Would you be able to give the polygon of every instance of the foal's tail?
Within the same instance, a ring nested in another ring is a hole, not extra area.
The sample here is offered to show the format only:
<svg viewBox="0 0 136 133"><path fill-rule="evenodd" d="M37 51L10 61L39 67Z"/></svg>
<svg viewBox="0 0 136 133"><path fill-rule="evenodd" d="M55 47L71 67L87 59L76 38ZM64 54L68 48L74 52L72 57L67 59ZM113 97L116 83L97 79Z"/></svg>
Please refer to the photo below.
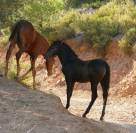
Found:
<svg viewBox="0 0 136 133"><path fill-rule="evenodd" d="M107 63L106 65L106 74L105 79L107 82L106 81L106 86L109 90L110 84L110 67Z"/></svg>
<svg viewBox="0 0 136 133"><path fill-rule="evenodd" d="M110 85L110 66L106 63L105 65L106 69L106 73L102 81L103 81L103 85L104 87L107 91L108 92Z"/></svg>

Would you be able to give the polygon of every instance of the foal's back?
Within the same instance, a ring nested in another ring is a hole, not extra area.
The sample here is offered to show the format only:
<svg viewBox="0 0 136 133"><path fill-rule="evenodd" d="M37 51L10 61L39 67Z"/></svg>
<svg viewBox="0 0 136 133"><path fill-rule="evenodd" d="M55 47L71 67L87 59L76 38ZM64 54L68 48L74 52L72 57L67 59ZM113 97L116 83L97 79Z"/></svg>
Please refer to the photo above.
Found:
<svg viewBox="0 0 136 133"><path fill-rule="evenodd" d="M94 78L96 81L100 81L104 76L106 72L108 65L105 61L101 59L97 59L85 61L83 61L79 59L75 60L76 61L69 63L71 64L68 64L64 70L64 73L67 73L68 75L72 75L73 79L78 82L85 82L92 81Z"/></svg>
<svg viewBox="0 0 136 133"><path fill-rule="evenodd" d="M103 80L103 78L105 75L108 67L109 67L107 63L108 62L103 61L105 60L99 59L96 59L89 61L88 66L89 76L93 79L98 79L99 82L102 78Z"/></svg>

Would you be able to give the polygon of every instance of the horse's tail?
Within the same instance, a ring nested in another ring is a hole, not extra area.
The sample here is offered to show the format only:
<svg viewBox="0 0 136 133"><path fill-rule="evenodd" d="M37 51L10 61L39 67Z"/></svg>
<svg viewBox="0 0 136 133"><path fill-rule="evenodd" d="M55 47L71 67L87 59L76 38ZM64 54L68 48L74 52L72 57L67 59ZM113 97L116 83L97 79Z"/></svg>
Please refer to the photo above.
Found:
<svg viewBox="0 0 136 133"><path fill-rule="evenodd" d="M11 54L11 53L15 47L15 45L21 43L20 32L20 28L21 24L22 23L18 22L14 24L11 29L11 34L9 38L9 42L6 48L7 49L7 53L6 57L7 58L9 58L7 56L10 56Z"/></svg>
<svg viewBox="0 0 136 133"><path fill-rule="evenodd" d="M14 40L15 43L17 43L21 42L19 34L20 24L20 22L19 22L15 23L16 24L12 27L11 31L11 34L9 38L9 42L13 40Z"/></svg>
<svg viewBox="0 0 136 133"><path fill-rule="evenodd" d="M8 62L12 52L15 47L15 46L19 41L20 43L19 31L19 27L17 22L12 28L11 30L11 34L9 38L9 42L6 48L7 49L6 56L6 63L5 72L5 76L7 76L8 68Z"/></svg>

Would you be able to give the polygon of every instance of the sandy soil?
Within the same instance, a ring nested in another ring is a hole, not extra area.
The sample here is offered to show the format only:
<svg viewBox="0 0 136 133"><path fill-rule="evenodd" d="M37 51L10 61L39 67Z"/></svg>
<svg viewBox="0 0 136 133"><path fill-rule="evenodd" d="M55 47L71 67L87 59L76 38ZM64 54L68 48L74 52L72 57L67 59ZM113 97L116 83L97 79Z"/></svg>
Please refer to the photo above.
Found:
<svg viewBox="0 0 136 133"><path fill-rule="evenodd" d="M105 119L105 121L112 122L114 122L122 124L132 124L136 125L136 98L135 96L121 97L114 97L116 96L109 95L107 105ZM90 92L87 90L74 90L73 95L71 99L71 105L69 111L73 114L77 116L81 116L87 107L91 99L91 92ZM99 120L101 113L103 101L101 91L100 89L98 92L99 97L97 99L90 112L87 116L90 119ZM66 87L60 87L59 90L57 86L56 88L49 89L45 88L41 88L42 91L52 94L54 94L60 97L63 104L65 107L66 101Z"/></svg>

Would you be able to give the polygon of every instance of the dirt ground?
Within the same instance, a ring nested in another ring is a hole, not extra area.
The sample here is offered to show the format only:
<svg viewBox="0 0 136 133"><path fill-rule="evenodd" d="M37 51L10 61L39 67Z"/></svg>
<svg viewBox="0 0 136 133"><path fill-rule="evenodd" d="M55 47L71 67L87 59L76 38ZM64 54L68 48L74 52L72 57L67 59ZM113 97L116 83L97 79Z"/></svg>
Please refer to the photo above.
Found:
<svg viewBox="0 0 136 133"><path fill-rule="evenodd" d="M123 124L132 124L136 125L136 98L135 96L123 97L112 97L112 95L109 95L107 105L105 117L105 121L118 123ZM90 92L87 90L74 90L73 95L71 99L71 105L69 109L69 111L73 114L77 116L81 116L87 107L91 99L91 92ZM101 114L103 101L102 97L102 93L100 89L98 92L98 97L92 108L87 116L90 119L99 120ZM66 87L60 87L59 90L57 86L56 88L49 89L45 88L41 88L41 90L50 94L54 94L60 97L63 104L65 107L66 101Z"/></svg>
<svg viewBox="0 0 136 133"><path fill-rule="evenodd" d="M73 115L66 110L63 106L60 99L54 95L45 93L38 91L36 91L30 90L24 87L13 81L7 80L3 78L0 78L0 133L84 133L118 133L134 133L127 126L127 128L120 125L107 122L103 122L85 118L82 118L78 116Z"/></svg>

